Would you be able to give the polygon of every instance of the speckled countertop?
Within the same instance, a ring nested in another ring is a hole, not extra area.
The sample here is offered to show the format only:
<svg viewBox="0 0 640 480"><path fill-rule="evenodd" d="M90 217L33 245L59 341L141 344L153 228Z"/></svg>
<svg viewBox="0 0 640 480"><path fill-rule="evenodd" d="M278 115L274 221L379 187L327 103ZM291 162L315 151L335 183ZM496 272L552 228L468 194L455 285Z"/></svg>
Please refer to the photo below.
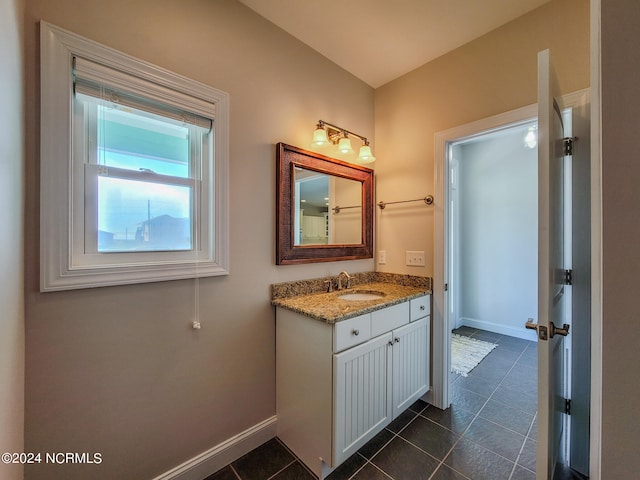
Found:
<svg viewBox="0 0 640 480"><path fill-rule="evenodd" d="M403 302L431 293L431 279L427 277L421 277L374 272L353 274L351 288L327 293L327 278L316 279L278 284L272 285L272 305L288 309L312 318L329 323L333 323ZM383 298L372 300L346 300L339 298L342 294L369 291L384 294ZM335 276L330 279L335 281Z"/></svg>

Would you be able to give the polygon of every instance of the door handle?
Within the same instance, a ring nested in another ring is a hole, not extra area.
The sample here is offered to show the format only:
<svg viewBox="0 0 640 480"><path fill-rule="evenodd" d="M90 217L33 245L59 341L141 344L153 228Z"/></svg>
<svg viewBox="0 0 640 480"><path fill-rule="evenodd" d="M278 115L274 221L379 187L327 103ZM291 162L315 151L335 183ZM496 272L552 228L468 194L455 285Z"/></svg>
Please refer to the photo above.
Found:
<svg viewBox="0 0 640 480"><path fill-rule="evenodd" d="M551 323L552 331L551 337L552 337L557 334L557 335L566 336L568 335L570 327L570 325L565 323L562 328L559 328L554 325L552 321Z"/></svg>
<svg viewBox="0 0 640 480"><path fill-rule="evenodd" d="M548 338L552 338L556 335L567 336L569 332L570 325L564 324L562 328L559 328L554 325L553 322L550 322L550 335L548 334L547 327L536 324L531 317L525 324L525 328L529 329L536 330L538 335L539 340L548 340Z"/></svg>
<svg viewBox="0 0 640 480"><path fill-rule="evenodd" d="M525 328L533 330L536 330L537 334L539 340L548 340L548 336L547 327L545 326L537 325L539 324L533 322L533 318L529 318L527 322L525 324Z"/></svg>

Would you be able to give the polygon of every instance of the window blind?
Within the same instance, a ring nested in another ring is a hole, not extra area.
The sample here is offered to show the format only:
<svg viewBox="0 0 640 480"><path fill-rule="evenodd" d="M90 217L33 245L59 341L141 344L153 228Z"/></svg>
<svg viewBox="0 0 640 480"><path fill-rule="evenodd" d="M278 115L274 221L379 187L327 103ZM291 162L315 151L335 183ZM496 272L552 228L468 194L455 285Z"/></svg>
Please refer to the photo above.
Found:
<svg viewBox="0 0 640 480"><path fill-rule="evenodd" d="M215 104L211 102L175 90L100 64L81 57L74 57L73 73L74 79L74 92L86 95L109 102L138 109L186 123L196 125L207 130L211 130L215 113Z"/></svg>

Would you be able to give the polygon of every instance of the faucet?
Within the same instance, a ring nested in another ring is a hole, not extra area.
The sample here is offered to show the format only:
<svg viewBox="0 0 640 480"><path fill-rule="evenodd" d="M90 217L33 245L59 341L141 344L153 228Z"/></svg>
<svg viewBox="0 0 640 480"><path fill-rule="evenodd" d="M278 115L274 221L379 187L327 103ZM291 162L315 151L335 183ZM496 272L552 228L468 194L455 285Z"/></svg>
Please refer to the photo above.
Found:
<svg viewBox="0 0 640 480"><path fill-rule="evenodd" d="M337 286L337 290L341 290L343 288L342 285L342 277L344 276L346 279L346 287L344 288L350 288L350 282L352 277L345 271L343 271L338 275L337 280L338 285Z"/></svg>

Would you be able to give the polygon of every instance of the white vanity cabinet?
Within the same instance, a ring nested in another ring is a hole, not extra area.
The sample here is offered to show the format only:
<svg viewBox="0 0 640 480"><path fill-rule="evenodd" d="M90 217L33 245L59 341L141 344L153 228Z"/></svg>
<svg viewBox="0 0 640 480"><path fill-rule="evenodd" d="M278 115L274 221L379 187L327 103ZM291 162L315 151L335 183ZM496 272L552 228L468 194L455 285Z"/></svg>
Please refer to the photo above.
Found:
<svg viewBox="0 0 640 480"><path fill-rule="evenodd" d="M430 295L425 296L332 324L321 322L282 308L277 308L276 367L276 403L278 422L278 436L310 469L323 478L362 446L429 389L429 367Z"/></svg>

